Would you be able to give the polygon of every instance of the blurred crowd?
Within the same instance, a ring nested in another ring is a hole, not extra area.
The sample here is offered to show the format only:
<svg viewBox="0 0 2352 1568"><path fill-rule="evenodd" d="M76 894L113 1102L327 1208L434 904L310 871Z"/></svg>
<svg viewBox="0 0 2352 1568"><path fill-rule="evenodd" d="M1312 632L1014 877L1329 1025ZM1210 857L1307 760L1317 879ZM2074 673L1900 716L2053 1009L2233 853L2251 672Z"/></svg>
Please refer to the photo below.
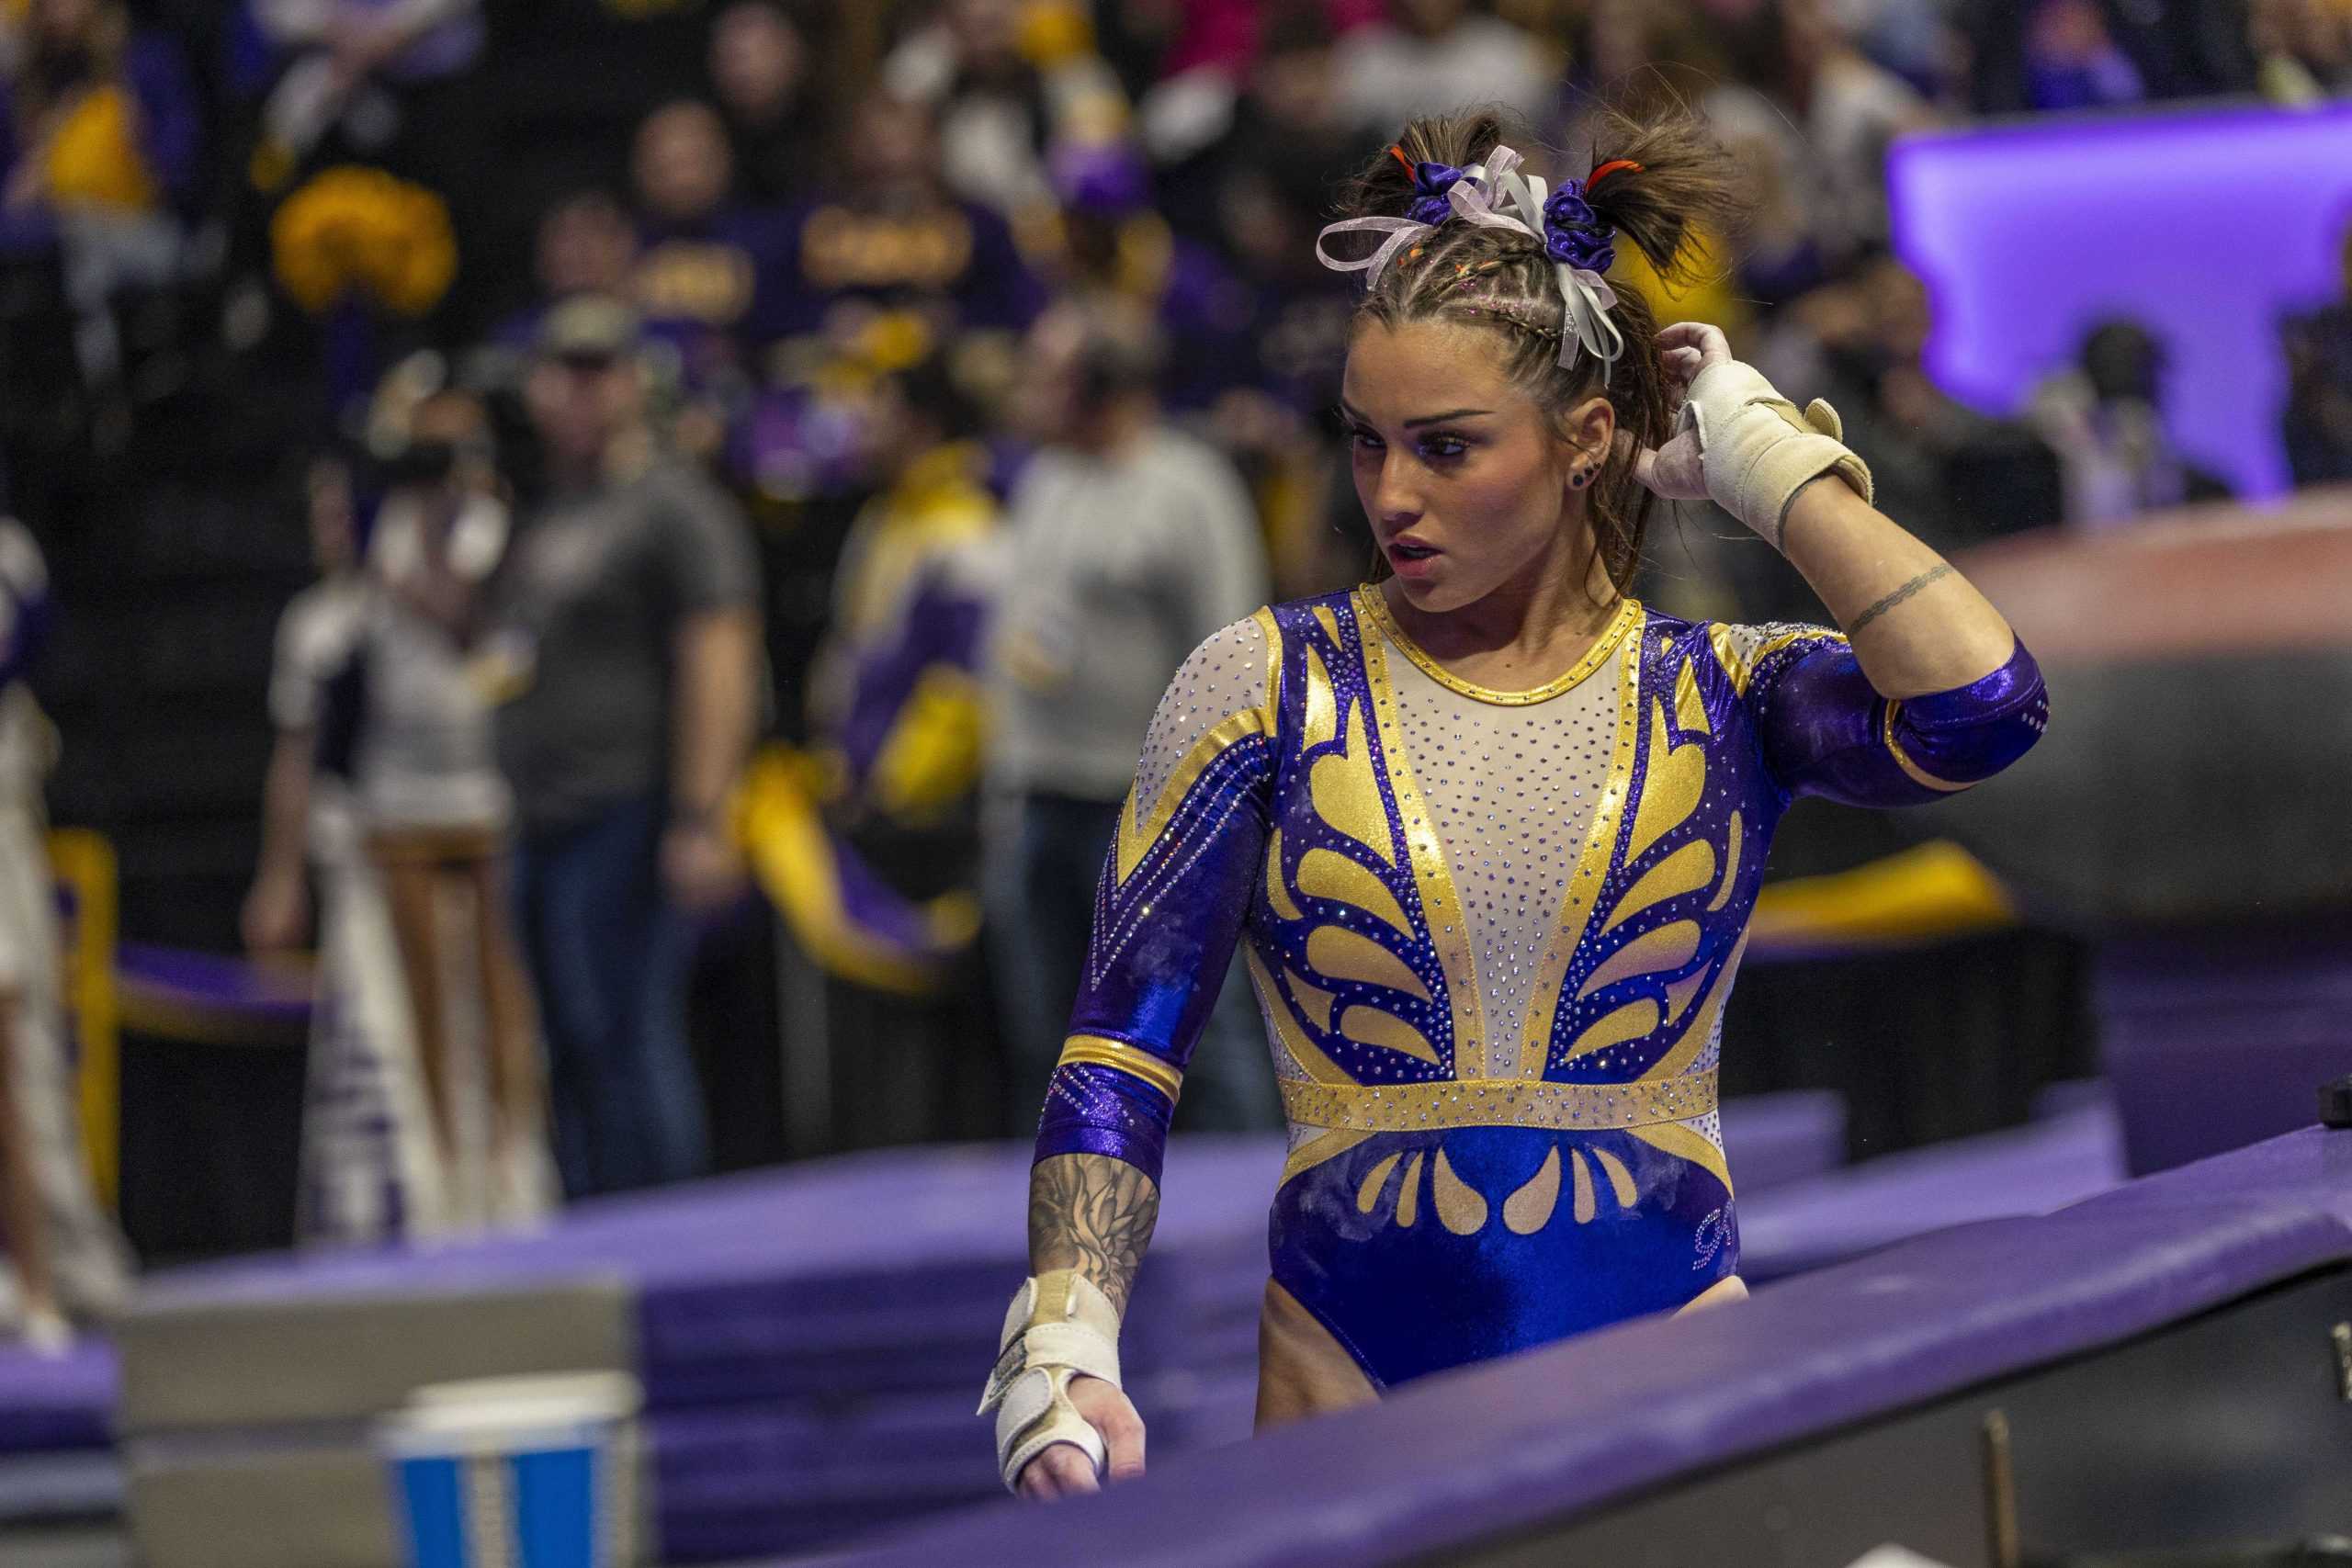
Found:
<svg viewBox="0 0 2352 1568"><path fill-rule="evenodd" d="M2103 526L2224 490L2170 446L2160 416L2165 345L2140 322L2103 324L2013 420L1959 406L1921 368L1929 300L1890 247L1883 163L1895 137L1980 118L2253 95L2290 108L2352 93L2352 3L2330 0L714 0L9 1L0 7L0 430L11 477L57 453L104 463L188 387L283 389L322 581L286 614L269 704L280 738L245 938L264 953L316 941L323 966L303 1201L319 1233L377 1234L530 1215L555 1199L695 1175L709 1158L684 1022L694 931L753 874L835 976L910 997L987 985L1002 1048L1003 1128L1034 1112L1072 992L1100 866L1152 702L1190 647L1257 604L1354 581L1368 551L1329 423L1351 301L1314 252L1334 186L1417 113L1498 99L1574 161L1601 104L1679 98L1711 123L1755 201L1715 279L1666 308L1718 323L1791 394L1836 401L1891 513L1945 547L2038 523ZM2299 482L2352 479L2352 249L2344 300L2281 326L2295 395L2283 434ZM1762 619L1808 604L1780 562L1699 522L1650 595L1679 610ZM1274 1116L1246 994L1232 987L1186 1099L1201 1125L1258 1125ZM1623 251L1619 282L1657 288Z"/></svg>

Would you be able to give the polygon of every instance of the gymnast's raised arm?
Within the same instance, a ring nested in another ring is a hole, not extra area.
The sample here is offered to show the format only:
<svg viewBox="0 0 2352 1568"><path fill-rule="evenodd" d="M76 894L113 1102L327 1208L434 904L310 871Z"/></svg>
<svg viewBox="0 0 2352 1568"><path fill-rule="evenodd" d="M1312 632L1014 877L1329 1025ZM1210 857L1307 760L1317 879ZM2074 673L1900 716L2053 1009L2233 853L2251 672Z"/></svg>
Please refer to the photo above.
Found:
<svg viewBox="0 0 2352 1568"><path fill-rule="evenodd" d="M1936 799L1997 773L2032 746L2047 722L2047 695L2038 667L1998 611L1947 561L1871 505L1868 469L1840 443L1838 418L1820 401L1801 413L1751 367L1733 358L1722 333L1712 327L1683 322L1658 335L1668 367L1685 391L1677 434L1657 452L1642 454L1636 472L1657 493L1680 500L1708 496L1780 550L1802 572L1842 628L1767 627L1728 648L1771 773L1786 794L1816 794L1857 806L1893 806Z"/></svg>

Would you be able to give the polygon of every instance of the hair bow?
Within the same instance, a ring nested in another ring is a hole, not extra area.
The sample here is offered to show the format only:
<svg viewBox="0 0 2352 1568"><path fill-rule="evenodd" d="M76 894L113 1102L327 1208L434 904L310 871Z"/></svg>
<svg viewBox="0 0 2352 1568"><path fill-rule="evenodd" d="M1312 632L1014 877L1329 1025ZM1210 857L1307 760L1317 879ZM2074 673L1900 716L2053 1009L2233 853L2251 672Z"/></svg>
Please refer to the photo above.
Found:
<svg viewBox="0 0 2352 1568"><path fill-rule="evenodd" d="M1566 311L1559 364L1569 365L1579 347L1600 361L1604 381L1623 349L1623 334L1608 314L1618 300L1600 273L1613 261L1612 231L1595 215L1584 197L1589 182L1567 181L1558 193L1549 193L1543 178L1521 174L1521 154L1499 144L1484 163L1458 171L1439 164L1414 166L1416 190L1423 192L1406 217L1371 217L1347 220L1327 226L1317 237L1317 256L1325 266L1340 271L1365 271L1373 286L1397 252L1450 217L1523 233L1537 241L1553 261ZM1336 258L1324 246L1333 233L1378 232L1386 237L1368 257L1352 261ZM1434 213L1435 180L1444 175L1445 212ZM1423 186L1423 171L1430 172L1430 186Z"/></svg>

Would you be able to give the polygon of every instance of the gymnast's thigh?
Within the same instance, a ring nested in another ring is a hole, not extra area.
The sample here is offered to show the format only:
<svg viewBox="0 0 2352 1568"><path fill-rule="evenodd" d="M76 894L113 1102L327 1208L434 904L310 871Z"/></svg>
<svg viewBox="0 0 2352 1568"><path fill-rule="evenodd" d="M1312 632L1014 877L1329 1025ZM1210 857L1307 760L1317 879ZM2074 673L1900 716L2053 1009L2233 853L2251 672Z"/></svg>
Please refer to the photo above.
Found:
<svg viewBox="0 0 2352 1568"><path fill-rule="evenodd" d="M1378 1390L1350 1353L1323 1324L1276 1281L1269 1280L1264 1295L1260 1333L1260 1368L1256 1423L1259 1430L1286 1422L1370 1403L1379 1398Z"/></svg>

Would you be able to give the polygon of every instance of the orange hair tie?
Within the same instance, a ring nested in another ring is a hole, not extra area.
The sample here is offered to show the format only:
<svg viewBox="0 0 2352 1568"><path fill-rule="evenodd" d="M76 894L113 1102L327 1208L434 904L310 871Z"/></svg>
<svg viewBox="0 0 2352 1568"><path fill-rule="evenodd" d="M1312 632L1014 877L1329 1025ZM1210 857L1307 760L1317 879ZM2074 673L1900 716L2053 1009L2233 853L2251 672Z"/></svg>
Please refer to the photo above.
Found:
<svg viewBox="0 0 2352 1568"><path fill-rule="evenodd" d="M1607 161L1594 168L1587 177L1585 184L1588 192L1607 176L1621 170L1627 170L1637 173L1643 172L1644 165L1633 160L1621 158Z"/></svg>
<svg viewBox="0 0 2352 1568"><path fill-rule="evenodd" d="M1388 150L1410 175L1418 178L1418 172L1414 164L1402 151L1401 144L1392 143Z"/></svg>

